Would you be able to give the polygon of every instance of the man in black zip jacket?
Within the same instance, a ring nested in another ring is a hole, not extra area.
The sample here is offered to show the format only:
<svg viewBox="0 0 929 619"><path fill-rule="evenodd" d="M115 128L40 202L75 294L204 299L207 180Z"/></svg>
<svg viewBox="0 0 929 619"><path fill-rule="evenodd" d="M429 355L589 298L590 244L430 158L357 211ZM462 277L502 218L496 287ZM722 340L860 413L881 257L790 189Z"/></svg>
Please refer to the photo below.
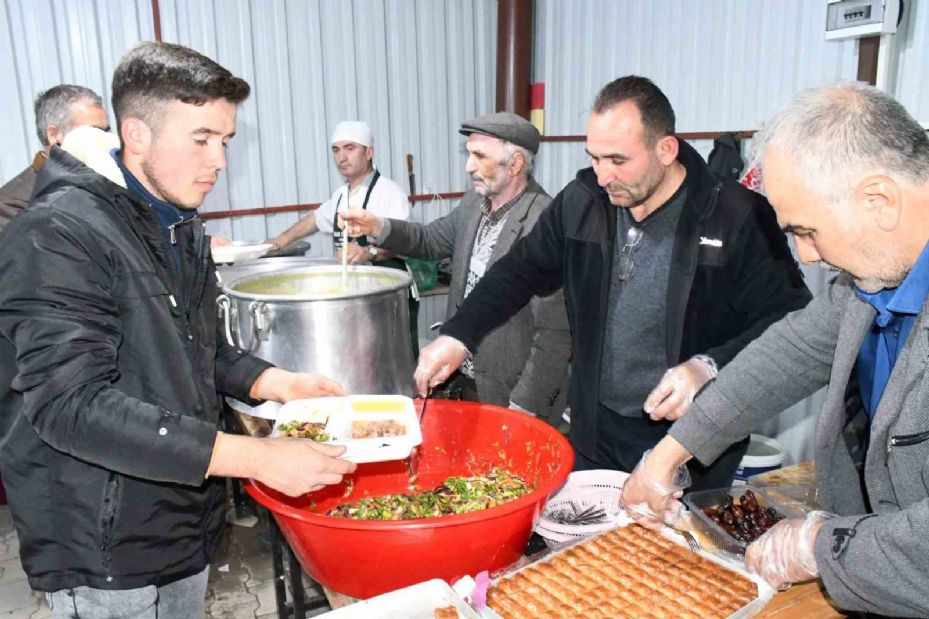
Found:
<svg viewBox="0 0 929 619"><path fill-rule="evenodd" d="M786 313L803 307L811 298L767 200L729 180L716 179L693 148L674 137L674 113L665 95L648 79L629 75L609 83L598 95L588 124L587 149L593 164L560 192L529 235L490 271L440 332L444 335L422 351L415 378L421 392L445 378L481 341L484 335L508 319L534 295L545 296L563 285L574 349L569 396L571 411L570 437L576 453L576 468L606 468L631 471L646 452L664 436L674 419L685 413L695 394L750 341ZM692 466L693 488L728 486L747 445L743 440L708 467Z"/></svg>
<svg viewBox="0 0 929 619"><path fill-rule="evenodd" d="M125 55L114 73L112 92L121 148L109 151L102 131L78 128L52 154L39 175L31 204L3 231L0 256L0 462L29 584L48 593L54 617L202 618L209 564L224 524L224 476L252 477L291 496L339 482L355 465L336 459L345 449L296 440L231 436L218 432L221 393L252 403L344 393L339 385L325 378L281 371L217 338L216 280L207 237L195 213L226 164L224 148L234 134L237 105L249 95L249 85L203 55L176 45L145 42Z"/></svg>

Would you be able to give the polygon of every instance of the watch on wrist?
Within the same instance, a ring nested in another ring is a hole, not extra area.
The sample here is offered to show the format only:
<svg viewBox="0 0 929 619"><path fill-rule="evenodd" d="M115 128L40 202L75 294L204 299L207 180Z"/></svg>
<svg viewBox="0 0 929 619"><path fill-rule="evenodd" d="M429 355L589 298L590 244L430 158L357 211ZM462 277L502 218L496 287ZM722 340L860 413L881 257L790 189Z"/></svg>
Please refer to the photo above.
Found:
<svg viewBox="0 0 929 619"><path fill-rule="evenodd" d="M373 262L377 259L378 255L378 251L376 247L372 246L368 246L367 249L370 259Z"/></svg>

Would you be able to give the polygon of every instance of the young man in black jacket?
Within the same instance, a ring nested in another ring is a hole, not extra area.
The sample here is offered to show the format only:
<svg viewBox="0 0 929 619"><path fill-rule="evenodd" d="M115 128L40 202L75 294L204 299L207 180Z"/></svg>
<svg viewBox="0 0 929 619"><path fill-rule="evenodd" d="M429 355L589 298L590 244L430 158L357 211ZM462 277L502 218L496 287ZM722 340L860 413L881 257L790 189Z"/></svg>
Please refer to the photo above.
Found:
<svg viewBox="0 0 929 619"><path fill-rule="evenodd" d="M631 471L644 453L664 436L672 420L685 413L697 392L752 339L789 311L803 307L811 298L767 200L729 180L716 179L693 148L674 137L674 113L665 95L648 79L628 75L609 84L597 96L588 126L587 149L593 164L559 193L530 234L490 270L442 330L443 336L422 351L415 378L421 391L445 378L480 342L484 335L505 321L534 295L544 296L563 286L572 336L573 357L570 389L571 433L578 468L607 468ZM742 441L709 467L693 466L694 488L728 486L747 445Z"/></svg>
<svg viewBox="0 0 929 619"><path fill-rule="evenodd" d="M355 465L336 459L345 450L308 441L231 436L218 432L221 393L252 402L344 393L339 385L325 378L285 372L217 339L216 280L207 237L195 213L226 165L225 146L234 134L237 105L249 95L249 85L203 55L176 45L147 42L126 53L114 73L112 93L122 149L107 150L104 133L87 127L73 131L42 168L30 206L5 229L0 263L0 458L25 572L33 589L48 592L54 617L202 618L209 563L224 524L224 476L253 477L286 494L297 495L340 481Z"/></svg>

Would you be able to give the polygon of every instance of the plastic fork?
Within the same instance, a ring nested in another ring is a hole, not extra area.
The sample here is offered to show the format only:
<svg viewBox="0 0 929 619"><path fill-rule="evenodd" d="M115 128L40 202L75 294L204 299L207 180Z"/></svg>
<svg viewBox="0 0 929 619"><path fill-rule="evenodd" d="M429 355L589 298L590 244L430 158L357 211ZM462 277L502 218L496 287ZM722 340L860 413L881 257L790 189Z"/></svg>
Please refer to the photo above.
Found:
<svg viewBox="0 0 929 619"><path fill-rule="evenodd" d="M409 475L413 481L418 474L418 462L419 444L413 448L413 449L407 462ZM432 388L427 388L427 391L424 397L419 417L419 423L421 428L425 415L427 403L432 393Z"/></svg>
<svg viewBox="0 0 929 619"><path fill-rule="evenodd" d="M691 551L695 553L699 553L700 548L698 543L690 531L679 528L666 521L662 521L664 525L672 529L681 534L684 538Z"/></svg>
<svg viewBox="0 0 929 619"><path fill-rule="evenodd" d="M685 510L680 510L674 516L674 524L666 519L661 520L662 524L682 535L691 551L695 553L699 553L700 547L696 539L690 531L681 528L678 524L685 514L690 514ZM650 517L655 517L654 511L650 509L647 504L642 503L636 505L626 506L627 512L631 510Z"/></svg>

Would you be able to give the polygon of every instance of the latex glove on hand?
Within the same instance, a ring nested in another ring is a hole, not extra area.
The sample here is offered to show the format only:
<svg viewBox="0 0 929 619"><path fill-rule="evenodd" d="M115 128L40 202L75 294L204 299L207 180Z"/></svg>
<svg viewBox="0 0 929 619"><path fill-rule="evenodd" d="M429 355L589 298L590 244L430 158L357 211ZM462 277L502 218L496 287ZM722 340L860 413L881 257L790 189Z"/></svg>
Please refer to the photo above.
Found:
<svg viewBox="0 0 929 619"><path fill-rule="evenodd" d="M212 248L229 246L233 242L228 238L220 235L210 236L210 246L212 250Z"/></svg>
<svg viewBox="0 0 929 619"><path fill-rule="evenodd" d="M709 357L698 356L667 370L660 382L651 392L644 403L644 411L648 413L652 420L663 420L673 421L684 415L692 404L696 396L706 383L716 377L718 371L715 365Z"/></svg>
<svg viewBox="0 0 929 619"><path fill-rule="evenodd" d="M803 517L785 519L777 523L746 549L745 563L748 570L760 576L770 585L776 589L785 589L793 583L812 579L819 575L814 552L816 536L823 523L833 515L822 511L813 511Z"/></svg>
<svg viewBox="0 0 929 619"><path fill-rule="evenodd" d="M350 264L357 264L366 263L371 261L371 256L367 249L355 243L349 243L342 248L347 254L347 262ZM341 254L339 258L341 262Z"/></svg>
<svg viewBox="0 0 929 619"><path fill-rule="evenodd" d="M421 396L425 397L430 389L444 382L471 355L465 345L457 339L447 336L440 336L420 351L418 363L414 376L418 391Z"/></svg>
<svg viewBox="0 0 929 619"><path fill-rule="evenodd" d="M620 504L636 522L646 528L659 529L664 522L673 522L678 516L683 505L677 500L683 495L683 490L691 485L691 478L686 464L678 467L666 475L656 474L657 467L650 467L647 461L653 450L648 450L644 454L630 476L623 485Z"/></svg>
<svg viewBox="0 0 929 619"><path fill-rule="evenodd" d="M381 232L383 225L383 219L373 214L369 210L358 208L349 208L339 212L338 219L339 228L344 230L347 224L348 228L348 235L352 237L368 236L373 237L377 237Z"/></svg>

